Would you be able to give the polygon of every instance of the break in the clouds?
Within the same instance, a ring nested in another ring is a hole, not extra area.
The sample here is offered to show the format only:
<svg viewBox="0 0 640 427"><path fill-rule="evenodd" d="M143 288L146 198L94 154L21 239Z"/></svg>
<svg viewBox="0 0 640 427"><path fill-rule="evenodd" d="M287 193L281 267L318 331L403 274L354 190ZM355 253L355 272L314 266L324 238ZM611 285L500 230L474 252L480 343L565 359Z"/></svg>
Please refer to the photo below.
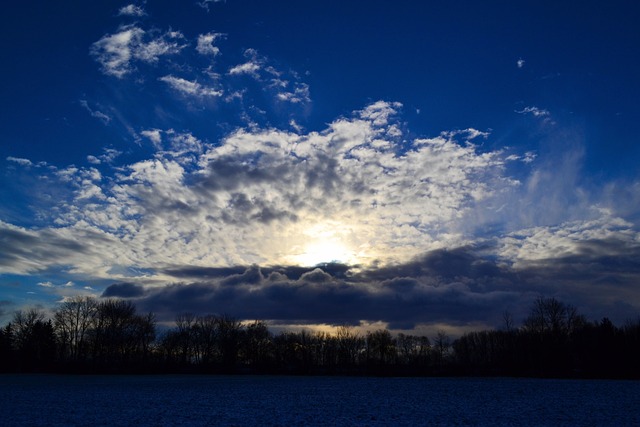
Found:
<svg viewBox="0 0 640 427"><path fill-rule="evenodd" d="M608 316L621 323L639 311L640 248L636 129L636 83L637 30L623 20L628 14L597 18L612 31L594 32L574 7L560 18L537 6L526 13L470 5L451 13L417 3L341 7L271 4L204 0L180 6L125 2L106 11L85 7L91 31L62 15L51 22L75 32L72 47L65 31L50 27L51 40L28 37L45 31L5 26L30 48L2 50L19 72L2 68L5 89L0 150L6 166L0 188L0 308L3 312L29 304L54 304L76 294L129 299L168 322L179 312L224 313L244 319L258 318L285 325L386 325L397 330L458 330L497 325L505 309L522 319L530 303L539 295L559 297L593 318ZM553 19L563 31L541 36L532 23ZM34 75L42 56L48 68L47 79ZM602 93L611 94L617 105L607 106ZM284 23L298 23L293 38ZM53 61L41 45L65 60ZM367 23L385 22L385 32Z"/></svg>
<svg viewBox="0 0 640 427"><path fill-rule="evenodd" d="M64 268L75 274L120 283L107 287L102 296L136 298L139 303L168 319L178 311L229 311L243 318L264 318L280 322L303 323L385 322L401 329L440 323L463 324L476 322L499 307L524 314L526 304L540 293L573 291L573 299L589 301L594 289L581 293L579 279L597 286L601 296L637 278L638 265L629 254L639 252L640 239L632 224L605 210L594 210L587 218L562 224L521 229L496 237L483 235L484 221L477 221L480 210L489 216L504 195L520 194L521 200L532 187L507 176L506 168L513 159L499 151L482 151L476 140L490 138L490 134L473 129L442 132L438 137L404 140L399 118L402 104L380 101L332 122L321 132L297 133L267 128L239 129L213 145L190 134L152 128L140 133L154 143L155 156L133 163L120 165L110 180L92 168L65 168L47 176L70 188L70 197L54 209L53 227L34 231L2 223L4 256L0 261L4 273L28 275ZM635 301L625 298L623 313L632 313ZM624 270L610 260L622 257L628 260ZM339 263L314 269L313 264L332 261ZM515 214L526 205L502 208ZM607 297L609 308L624 301Z"/></svg>
<svg viewBox="0 0 640 427"><path fill-rule="evenodd" d="M137 266L145 268L165 268L170 265L305 264L334 260L360 263L389 262L389 257L407 259L429 249L465 242L459 227L470 211L498 194L512 189L516 183L503 175L505 161L500 152L480 152L472 140L480 134L474 130L444 133L436 138L416 138L407 145L395 120L400 104L381 101L333 122L324 131L302 134L272 129L240 129L216 144L205 143L191 134L153 129L141 132L158 148L154 157L120 167L115 176L107 180L94 168L69 168L57 171L47 178L60 180L71 189L72 198L57 208L53 221L64 228L49 231L60 235L82 229L102 236L117 248L97 264L80 267L102 277L114 277L113 272ZM54 257L48 262L44 256L41 269L66 263ZM25 263L25 274L33 267ZM314 253L323 250L335 253Z"/></svg>

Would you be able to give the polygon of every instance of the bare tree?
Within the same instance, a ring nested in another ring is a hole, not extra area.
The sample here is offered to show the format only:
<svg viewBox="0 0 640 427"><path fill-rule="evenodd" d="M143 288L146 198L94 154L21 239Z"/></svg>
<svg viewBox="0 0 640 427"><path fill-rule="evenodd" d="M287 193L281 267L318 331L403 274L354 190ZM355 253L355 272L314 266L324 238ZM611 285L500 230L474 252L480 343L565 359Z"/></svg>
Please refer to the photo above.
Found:
<svg viewBox="0 0 640 427"><path fill-rule="evenodd" d="M366 340L367 349L369 357L372 360L384 364L395 362L396 350L396 342L392 337L389 331L385 329L380 329L375 331L367 333Z"/></svg>
<svg viewBox="0 0 640 427"><path fill-rule="evenodd" d="M507 310L505 310L502 315L505 331L510 332L513 330L514 326L513 315Z"/></svg>
<svg viewBox="0 0 640 427"><path fill-rule="evenodd" d="M242 346L241 348L244 359L249 365L258 366L265 365L269 360L272 349L272 336L265 322L261 321L255 321L245 326L242 342Z"/></svg>
<svg viewBox="0 0 640 427"><path fill-rule="evenodd" d="M358 359L359 354L364 345L364 340L360 335L353 331L352 327L345 325L338 327L336 331L336 337L338 349L338 364L347 366L356 364Z"/></svg>
<svg viewBox="0 0 640 427"><path fill-rule="evenodd" d="M538 297L532 307L529 315L525 320L523 326L526 331L533 332L538 334L567 335L586 323L584 316L578 314L576 308L570 305L565 304L554 298L548 298Z"/></svg>
<svg viewBox="0 0 640 427"><path fill-rule="evenodd" d="M438 360L441 364L444 361L449 352L450 344L450 339L448 335L444 331L440 330L437 334L434 340L434 345L436 352Z"/></svg>
<svg viewBox="0 0 640 427"><path fill-rule="evenodd" d="M77 361L84 358L89 331L92 325L97 312L98 305L95 299L88 297L78 296L70 299L62 303L55 313L54 318L54 328L61 347L62 357Z"/></svg>

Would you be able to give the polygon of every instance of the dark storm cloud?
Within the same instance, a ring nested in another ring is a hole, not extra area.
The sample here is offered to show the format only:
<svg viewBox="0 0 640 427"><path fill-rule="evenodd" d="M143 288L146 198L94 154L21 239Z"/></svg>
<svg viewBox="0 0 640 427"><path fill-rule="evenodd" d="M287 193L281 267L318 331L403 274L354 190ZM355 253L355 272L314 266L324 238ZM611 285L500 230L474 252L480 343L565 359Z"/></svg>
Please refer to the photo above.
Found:
<svg viewBox="0 0 640 427"><path fill-rule="evenodd" d="M247 266L219 267L206 267L189 266L185 267L177 267L163 270L162 272L173 277L180 279L206 280L211 279L223 279L232 276L236 276L243 275L247 270ZM298 280L305 274L313 270L307 267L293 266L271 266L259 268L264 278L275 274L276 273L289 280ZM343 279L347 277L352 267L341 263L324 263L319 265L323 271L329 274L333 277Z"/></svg>
<svg viewBox="0 0 640 427"><path fill-rule="evenodd" d="M184 279L185 278L213 279L218 278L223 278L232 275L242 274L247 268L242 266L226 267L208 267L186 266L184 267L176 267L163 270L162 272L173 277Z"/></svg>
<svg viewBox="0 0 640 427"><path fill-rule="evenodd" d="M450 281L458 277L465 277L479 279L484 277L491 278L503 276L508 273L500 268L496 263L481 256L478 250L484 248L466 247L461 248L434 250L406 263L365 271L360 275L363 280L387 280L399 277L421 277L426 276L439 278Z"/></svg>
<svg viewBox="0 0 640 427"><path fill-rule="evenodd" d="M169 320L182 310L203 313L227 313L241 318L276 320L291 323L303 323L356 324L361 321L383 321L397 325L413 325L430 322L472 322L487 316L497 306L503 306L515 300L519 294L510 291L490 288L480 290L471 277L458 277L454 280L435 279L430 275L434 270L430 265L436 263L442 271L447 268L448 262L442 262L443 253L435 252L414 263L383 270L348 274L350 267L340 264L329 264L313 269L279 267L261 269L256 266L250 267L240 274L234 268L227 277L211 278L213 272L204 270L201 275L209 275L208 280L189 284L176 284L152 291L139 301L145 310L152 310ZM455 253L453 265L459 267L460 259L466 260L466 264L478 264L474 257ZM473 272L467 265L466 270Z"/></svg>
<svg viewBox="0 0 640 427"><path fill-rule="evenodd" d="M627 241L586 241L580 248L580 255L538 261L516 269L484 255L486 247L472 247L432 251L408 263L376 269L353 270L343 264L329 264L311 269L292 267L209 269L174 270L174 275L197 276L204 280L188 284L176 284L152 290L138 300L143 309L156 312L161 319L172 320L179 312L224 313L243 319L264 319L292 324L319 323L336 324L383 321L393 328L409 328L419 324L440 323L461 325L484 321L499 327L503 311L510 310L518 322L527 315L530 303L539 295L555 296L576 307L591 319L606 315L620 322L634 316L634 302L614 297L613 289L640 282L640 245L630 248Z"/></svg>
<svg viewBox="0 0 640 427"><path fill-rule="evenodd" d="M117 283L109 286L103 291L102 297L112 297L131 298L140 297L144 295L145 291L142 286L131 283Z"/></svg>

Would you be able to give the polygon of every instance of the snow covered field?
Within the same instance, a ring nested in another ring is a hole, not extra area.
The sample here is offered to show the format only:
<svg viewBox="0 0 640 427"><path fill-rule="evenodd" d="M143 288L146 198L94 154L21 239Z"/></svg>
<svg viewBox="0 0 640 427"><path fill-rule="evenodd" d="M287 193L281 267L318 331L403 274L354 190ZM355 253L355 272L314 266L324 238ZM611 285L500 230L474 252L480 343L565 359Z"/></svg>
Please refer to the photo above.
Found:
<svg viewBox="0 0 640 427"><path fill-rule="evenodd" d="M201 425L238 426L378 425L411 426L420 425L451 426L460 425L603 426L640 425L640 381L553 380L489 378L369 378L334 377L212 376L106 376L0 375L0 425L15 426L67 426L80 425L103 426L197 426Z"/></svg>

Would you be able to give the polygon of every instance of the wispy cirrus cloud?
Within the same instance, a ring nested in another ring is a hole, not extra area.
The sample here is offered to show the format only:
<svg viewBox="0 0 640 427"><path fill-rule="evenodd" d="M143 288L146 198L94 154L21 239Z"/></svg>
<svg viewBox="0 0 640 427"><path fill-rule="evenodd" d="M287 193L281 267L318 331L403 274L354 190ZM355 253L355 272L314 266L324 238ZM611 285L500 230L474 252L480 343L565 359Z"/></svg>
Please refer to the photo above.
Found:
<svg viewBox="0 0 640 427"><path fill-rule="evenodd" d="M219 97L223 95L223 91L205 86L195 81L191 81L170 75L167 75L159 78L159 80L164 82L174 90L184 95L199 97Z"/></svg>
<svg viewBox="0 0 640 427"><path fill-rule="evenodd" d="M89 112L91 116L100 120L103 124L107 125L111 122L112 118L107 114L99 110L91 108L86 100L79 100L80 104L83 108Z"/></svg>
<svg viewBox="0 0 640 427"><path fill-rule="evenodd" d="M202 8L209 12L210 10L211 5L217 3L223 3L227 0L198 0L200 1L196 1L196 4Z"/></svg>
<svg viewBox="0 0 640 427"><path fill-rule="evenodd" d="M516 113L521 114L530 114L534 116L535 117L546 117L550 116L550 112L548 110L539 108L534 106L529 106L527 107L526 107L521 110L515 110Z"/></svg>
<svg viewBox="0 0 640 427"><path fill-rule="evenodd" d="M29 166L33 165L32 161L28 159L23 158L19 158L11 156L9 156L5 159L10 162L16 163L22 166Z"/></svg>

